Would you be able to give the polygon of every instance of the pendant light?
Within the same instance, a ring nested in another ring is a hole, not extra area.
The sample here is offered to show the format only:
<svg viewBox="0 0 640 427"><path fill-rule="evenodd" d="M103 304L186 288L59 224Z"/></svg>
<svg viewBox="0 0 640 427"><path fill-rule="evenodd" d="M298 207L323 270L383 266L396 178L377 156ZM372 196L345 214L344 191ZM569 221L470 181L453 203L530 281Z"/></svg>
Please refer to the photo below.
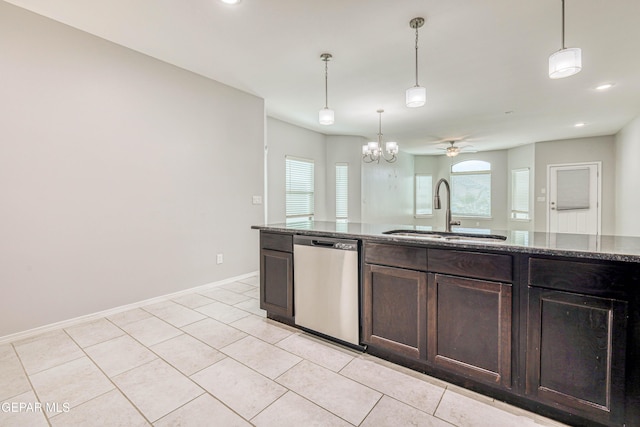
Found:
<svg viewBox="0 0 640 427"><path fill-rule="evenodd" d="M328 108L328 62L332 57L332 55L328 53L322 53L321 58L325 63L325 107L319 111L319 123L323 125L332 125L334 122L334 111Z"/></svg>
<svg viewBox="0 0 640 427"><path fill-rule="evenodd" d="M381 109L376 111L379 115L379 124L378 141L374 141L362 146L363 160L366 163L370 163L374 162L378 163L382 157L386 162L391 163L395 162L397 160L397 156L399 149L397 142L387 142L385 146L386 152L389 156L388 158L382 148L381 116L384 111Z"/></svg>
<svg viewBox="0 0 640 427"><path fill-rule="evenodd" d="M579 48L565 48L565 0L562 0L562 48L558 51L549 56L549 77L552 79L556 79L568 77L578 73L582 70L581 49Z"/></svg>
<svg viewBox="0 0 640 427"><path fill-rule="evenodd" d="M415 77L416 82L414 86L406 90L406 106L413 108L425 106L426 98L426 88L419 86L418 81L418 29L424 25L424 19L420 17L416 17L411 20L409 24L412 29L415 29Z"/></svg>

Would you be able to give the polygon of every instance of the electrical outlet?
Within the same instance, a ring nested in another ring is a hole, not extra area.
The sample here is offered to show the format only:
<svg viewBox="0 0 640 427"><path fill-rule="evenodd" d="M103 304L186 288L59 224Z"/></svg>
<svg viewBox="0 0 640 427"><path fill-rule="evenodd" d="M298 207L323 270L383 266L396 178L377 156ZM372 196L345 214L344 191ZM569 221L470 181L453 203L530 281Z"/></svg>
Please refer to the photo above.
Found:
<svg viewBox="0 0 640 427"><path fill-rule="evenodd" d="M216 260L217 264L222 264L223 262L223 254L221 253L219 254L217 254Z"/></svg>
<svg viewBox="0 0 640 427"><path fill-rule="evenodd" d="M253 195L252 200L253 205L261 205L262 203L262 196L254 196Z"/></svg>

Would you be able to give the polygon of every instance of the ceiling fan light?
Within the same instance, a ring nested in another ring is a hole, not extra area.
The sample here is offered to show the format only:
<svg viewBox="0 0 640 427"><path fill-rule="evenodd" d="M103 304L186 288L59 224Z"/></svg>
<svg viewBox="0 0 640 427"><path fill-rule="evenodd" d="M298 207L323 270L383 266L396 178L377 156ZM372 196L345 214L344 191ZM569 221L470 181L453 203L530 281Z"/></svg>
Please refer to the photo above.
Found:
<svg viewBox="0 0 640 427"><path fill-rule="evenodd" d="M319 123L323 125L332 125L334 122L334 111L328 108L324 108L319 111Z"/></svg>
<svg viewBox="0 0 640 427"><path fill-rule="evenodd" d="M458 155L460 152L459 148L451 146L452 147L448 147L446 151L446 156L450 157L454 157Z"/></svg>
<svg viewBox="0 0 640 427"><path fill-rule="evenodd" d="M549 58L549 77L552 79L558 79L571 76L581 71L582 67L581 48L565 48L553 53Z"/></svg>
<svg viewBox="0 0 640 427"><path fill-rule="evenodd" d="M419 86L414 86L406 90L406 106L411 108L415 108L424 106L426 102L426 88Z"/></svg>

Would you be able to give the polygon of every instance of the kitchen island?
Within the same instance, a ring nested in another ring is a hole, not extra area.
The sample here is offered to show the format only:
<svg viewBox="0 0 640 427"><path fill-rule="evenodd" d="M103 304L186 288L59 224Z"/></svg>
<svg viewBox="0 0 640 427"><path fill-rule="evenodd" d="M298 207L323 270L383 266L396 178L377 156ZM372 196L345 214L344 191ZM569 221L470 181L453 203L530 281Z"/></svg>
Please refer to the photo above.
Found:
<svg viewBox="0 0 640 427"><path fill-rule="evenodd" d="M574 425L640 425L640 321L640 238L537 233L531 232L457 229L451 234L416 226L323 222L316 221L288 225L280 224L252 227L260 230L261 276L261 305L273 319L295 325L294 236L314 236L321 238L356 239L359 243L360 343L367 352L439 378Z"/></svg>

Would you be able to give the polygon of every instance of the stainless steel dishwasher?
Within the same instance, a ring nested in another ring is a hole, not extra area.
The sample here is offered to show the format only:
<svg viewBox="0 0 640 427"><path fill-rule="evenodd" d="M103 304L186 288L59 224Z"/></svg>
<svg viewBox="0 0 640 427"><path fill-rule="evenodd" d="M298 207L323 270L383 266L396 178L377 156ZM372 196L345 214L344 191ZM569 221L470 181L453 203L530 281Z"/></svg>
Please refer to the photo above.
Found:
<svg viewBox="0 0 640 427"><path fill-rule="evenodd" d="M294 296L295 324L354 345L359 345L359 297L358 274L358 241L310 236L294 236Z"/></svg>

